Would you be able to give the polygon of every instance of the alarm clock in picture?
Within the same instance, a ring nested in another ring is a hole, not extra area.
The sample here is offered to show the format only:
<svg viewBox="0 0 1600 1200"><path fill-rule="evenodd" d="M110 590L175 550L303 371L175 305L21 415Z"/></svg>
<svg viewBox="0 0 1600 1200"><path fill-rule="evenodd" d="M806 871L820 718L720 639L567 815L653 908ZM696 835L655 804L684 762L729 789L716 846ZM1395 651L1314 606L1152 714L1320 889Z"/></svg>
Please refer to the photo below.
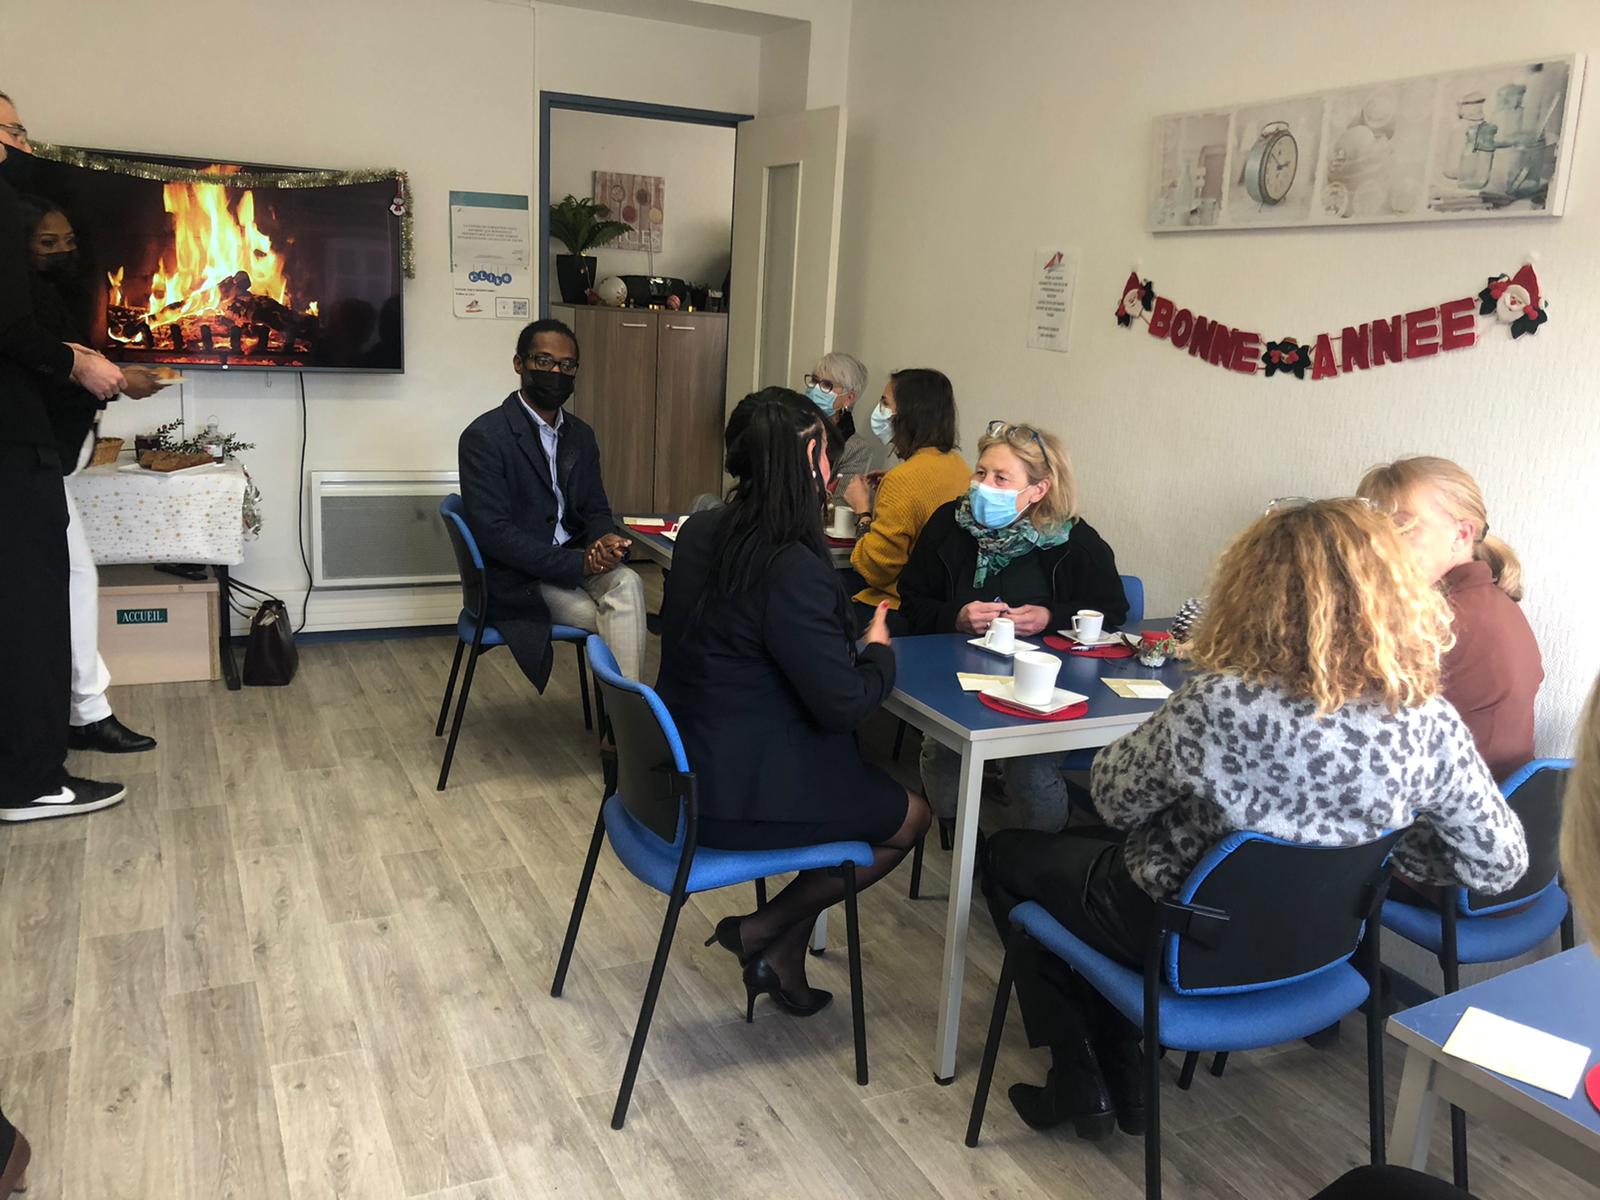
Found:
<svg viewBox="0 0 1600 1200"><path fill-rule="evenodd" d="M1299 148L1296 139L1285 120L1265 123L1246 157L1242 181L1249 196L1261 206L1278 205L1288 196L1297 175Z"/></svg>

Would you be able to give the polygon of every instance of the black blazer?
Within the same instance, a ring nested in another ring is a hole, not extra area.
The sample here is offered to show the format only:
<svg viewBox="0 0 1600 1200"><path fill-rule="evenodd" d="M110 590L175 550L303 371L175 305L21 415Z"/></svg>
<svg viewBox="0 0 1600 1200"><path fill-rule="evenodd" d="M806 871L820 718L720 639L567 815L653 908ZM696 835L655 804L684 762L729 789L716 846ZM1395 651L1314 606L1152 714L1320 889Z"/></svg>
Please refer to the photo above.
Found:
<svg viewBox="0 0 1600 1200"><path fill-rule="evenodd" d="M661 667L656 689L678 725L698 787L701 816L734 821L815 821L833 818L859 793L855 784L871 770L862 760L852 732L893 690L896 658L887 647L867 645L855 653L847 599L833 567L800 544L781 549L756 588L726 601L706 604L697 625L694 618L711 575L713 535L729 508L696 513L680 529L663 597Z"/></svg>
<svg viewBox="0 0 1600 1200"><path fill-rule="evenodd" d="M42 385L63 474L71 474L76 466L85 438L95 426L107 404L76 384L46 378ZM89 343L87 324L75 304L56 283L34 271L31 278L36 319L51 335L65 342Z"/></svg>
<svg viewBox="0 0 1600 1200"><path fill-rule="evenodd" d="M1067 541L1059 546L1036 549L1009 564L1003 571L989 576L981 587L972 585L978 556L976 539L956 523L957 500L936 509L922 529L899 581L900 611L914 634L954 633L959 610L972 601L991 601L997 596L1013 607L1040 605L1050 609L1050 629L1070 627L1073 614L1086 607L1103 613L1107 629L1117 629L1126 619L1129 608L1111 548L1085 520L1076 520Z"/></svg>
<svg viewBox="0 0 1600 1200"><path fill-rule="evenodd" d="M60 338L54 337L36 320L28 259L16 194L8 182L0 179L0 445L31 445L50 448L56 445L44 394L49 383L66 383L73 367L73 353Z"/></svg>
<svg viewBox="0 0 1600 1200"><path fill-rule="evenodd" d="M521 667L541 692L551 670L550 617L537 586L541 582L571 589L581 585L585 550L601 535L614 531L611 508L602 483L597 443L592 428L569 412L563 415L557 447L557 480L565 505L562 525L573 536L564 546L553 545L557 506L544 447L516 391L494 409L478 417L461 435L458 446L459 479L467 521L484 559L489 595L489 620L501 631Z"/></svg>

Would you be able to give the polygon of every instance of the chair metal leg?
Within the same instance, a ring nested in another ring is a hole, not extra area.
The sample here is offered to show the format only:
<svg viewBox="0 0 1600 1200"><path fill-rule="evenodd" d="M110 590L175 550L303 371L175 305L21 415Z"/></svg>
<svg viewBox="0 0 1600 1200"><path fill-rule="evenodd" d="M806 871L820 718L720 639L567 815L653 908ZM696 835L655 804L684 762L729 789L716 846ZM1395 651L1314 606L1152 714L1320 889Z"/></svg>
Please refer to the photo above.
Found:
<svg viewBox="0 0 1600 1200"><path fill-rule="evenodd" d="M954 819L938 818L940 848L945 851L951 851L953 847Z"/></svg>
<svg viewBox="0 0 1600 1200"><path fill-rule="evenodd" d="M445 790L465 711L480 651L474 646L469 656L449 736L436 790L441 791Z"/></svg>
<svg viewBox="0 0 1600 1200"><path fill-rule="evenodd" d="M458 639L446 688L436 724L435 737L442 736L445 722L449 709L452 696L454 691L466 643Z"/></svg>
<svg viewBox="0 0 1600 1200"><path fill-rule="evenodd" d="M1569 901L1569 906L1560 926L1560 944L1563 951L1572 949L1575 945L1575 931L1573 910Z"/></svg>
<svg viewBox="0 0 1600 1200"><path fill-rule="evenodd" d="M1145 966L1143 1016L1146 1126L1145 1139L1145 1166L1146 1200L1159 1200L1162 1194L1160 1101L1161 1057L1150 1052L1150 1047L1160 1047L1160 948L1165 938L1157 937L1152 939Z"/></svg>
<svg viewBox="0 0 1600 1200"><path fill-rule="evenodd" d="M1190 1090L1200 1056L1198 1051L1190 1051L1185 1056L1178 1079L1178 1087L1182 1090Z"/></svg>
<svg viewBox="0 0 1600 1200"><path fill-rule="evenodd" d="M598 815L575 898L551 991L553 998L561 996L598 858L605 835L603 809Z"/></svg>
<svg viewBox="0 0 1600 1200"><path fill-rule="evenodd" d="M584 727L586 731L592 731L594 727L589 693L588 674L586 660L586 651L584 643L573 643L576 651L580 695L583 707Z"/></svg>
<svg viewBox="0 0 1600 1200"><path fill-rule="evenodd" d="M994 1005L964 1143L969 1147L975 1147L978 1143L995 1064L1006 1018L1019 955L1026 933L1020 926L1013 926L1009 933Z"/></svg>
<svg viewBox="0 0 1600 1200"><path fill-rule="evenodd" d="M908 725L902 718L899 722L892 749L892 760L896 761L900 758Z"/></svg>
<svg viewBox="0 0 1600 1200"><path fill-rule="evenodd" d="M1452 888L1440 901L1442 933L1442 944L1439 958L1445 991L1448 995L1459 990L1459 964L1457 942L1455 901ZM1450 1111L1452 1165L1454 1184L1463 1191L1469 1191L1467 1148L1466 1113L1453 1104Z"/></svg>
<svg viewBox="0 0 1600 1200"><path fill-rule="evenodd" d="M868 1064L864 1006L864 990L862 974L855 863L843 864L841 869L845 884L845 901L849 966L852 1000L852 1017L855 1048L856 1076L858 1085L865 1086L868 1082Z"/></svg>
<svg viewBox="0 0 1600 1200"><path fill-rule="evenodd" d="M1375 915L1367 921L1367 976L1369 987L1369 1001L1366 1007L1366 1021L1369 1122L1369 1147L1372 1166L1383 1166L1386 1162L1384 1117L1385 1109L1384 1090L1384 1008L1381 995L1382 971L1379 941L1381 926Z"/></svg>
<svg viewBox="0 0 1600 1200"><path fill-rule="evenodd" d="M634 1037L625 1069L611 1123L612 1129L619 1130L623 1128L631 1099L631 1095L647 1038L684 897L681 877L678 885L670 896L660 938L642 1003Z"/></svg>
<svg viewBox="0 0 1600 1200"><path fill-rule="evenodd" d="M758 878L754 882L756 897L756 906L758 911L765 908L768 902L766 883L765 878Z"/></svg>
<svg viewBox="0 0 1600 1200"><path fill-rule="evenodd" d="M920 891L926 835L924 835L915 845L913 852L910 883L909 888L909 898L915 900L920 898Z"/></svg>
<svg viewBox="0 0 1600 1200"><path fill-rule="evenodd" d="M1213 1077L1220 1078L1224 1072L1228 1058L1228 1052L1219 1052L1214 1055L1209 1070Z"/></svg>

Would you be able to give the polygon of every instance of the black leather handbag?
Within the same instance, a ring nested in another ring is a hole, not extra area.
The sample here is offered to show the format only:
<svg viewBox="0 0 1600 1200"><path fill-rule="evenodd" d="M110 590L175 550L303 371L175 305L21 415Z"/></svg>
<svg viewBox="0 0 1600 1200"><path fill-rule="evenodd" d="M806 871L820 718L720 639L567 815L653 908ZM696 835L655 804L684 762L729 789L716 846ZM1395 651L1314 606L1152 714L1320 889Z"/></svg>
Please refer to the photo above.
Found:
<svg viewBox="0 0 1600 1200"><path fill-rule="evenodd" d="M293 627L285 602L271 594L234 580L230 587L257 598L259 602L251 618L242 677L243 683L250 686L286 686L292 681L298 666L298 654L294 639Z"/></svg>

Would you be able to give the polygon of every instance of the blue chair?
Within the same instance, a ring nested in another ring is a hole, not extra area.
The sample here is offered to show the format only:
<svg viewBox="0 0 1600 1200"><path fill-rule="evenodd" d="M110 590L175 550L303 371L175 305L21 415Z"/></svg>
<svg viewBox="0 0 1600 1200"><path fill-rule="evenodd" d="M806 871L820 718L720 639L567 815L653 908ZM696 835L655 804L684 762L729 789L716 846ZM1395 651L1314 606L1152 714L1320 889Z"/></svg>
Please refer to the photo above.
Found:
<svg viewBox="0 0 1600 1200"><path fill-rule="evenodd" d="M1333 1024L1378 993L1380 923L1373 919L1388 885L1387 861L1399 830L1367 843L1335 848L1300 845L1245 831L1225 837L1198 863L1176 898L1162 902L1141 971L1102 955L1067 930L1034 901L1021 903L1010 913L1011 928L966 1137L968 1147L977 1144L1020 951L1030 940L1064 961L1129 1020L1143 1026L1147 1125L1145 1140L1146 1194L1151 1200L1161 1197L1159 1093L1162 1051L1168 1047L1190 1052L1183 1071L1190 1078L1198 1053L1254 1049L1289 1042ZM1381 1005L1366 1004L1370 1145L1373 1164L1384 1162L1382 1023ZM1364 962L1359 970L1349 962L1359 948Z"/></svg>
<svg viewBox="0 0 1600 1200"><path fill-rule="evenodd" d="M1459 990L1459 965L1502 962L1531 951L1559 930L1562 950L1571 949L1576 942L1571 905L1559 879L1559 847L1565 783L1573 761L1565 759L1534 759L1501 783L1501 792L1522 822L1529 849L1529 868L1514 889L1500 895L1484 895L1462 887L1446 889L1436 907L1393 898L1386 900L1380 917L1385 928L1433 953L1439 961L1446 993ZM1464 1191L1468 1187L1465 1113L1452 1105L1452 1153L1455 1184Z"/></svg>
<svg viewBox="0 0 1600 1200"><path fill-rule="evenodd" d="M464 599L457 623L458 641L434 733L441 737L464 654L470 645L471 652L451 728L436 790L445 790L479 655L506 642L495 626L487 624L488 588L482 555L466 522L461 496L453 493L445 497L439 508L456 560ZM557 624L551 628L551 640L575 644L585 730L593 727L583 646L591 634L579 628Z"/></svg>
<svg viewBox="0 0 1600 1200"><path fill-rule="evenodd" d="M588 640L588 656L616 748L602 753L606 785L550 994L560 998L602 844L608 836L619 861L638 879L669 899L611 1123L613 1129L623 1128L680 912L688 895L753 882L762 900L765 877L809 869L824 869L842 876L844 883L857 1083L865 1086L868 1075L855 868L872 862L872 848L864 842L839 842L768 851L746 852L697 847L698 805L696 782L672 717L652 688L623 676L609 647L597 634ZM753 1019L753 1000L745 1015Z"/></svg>

